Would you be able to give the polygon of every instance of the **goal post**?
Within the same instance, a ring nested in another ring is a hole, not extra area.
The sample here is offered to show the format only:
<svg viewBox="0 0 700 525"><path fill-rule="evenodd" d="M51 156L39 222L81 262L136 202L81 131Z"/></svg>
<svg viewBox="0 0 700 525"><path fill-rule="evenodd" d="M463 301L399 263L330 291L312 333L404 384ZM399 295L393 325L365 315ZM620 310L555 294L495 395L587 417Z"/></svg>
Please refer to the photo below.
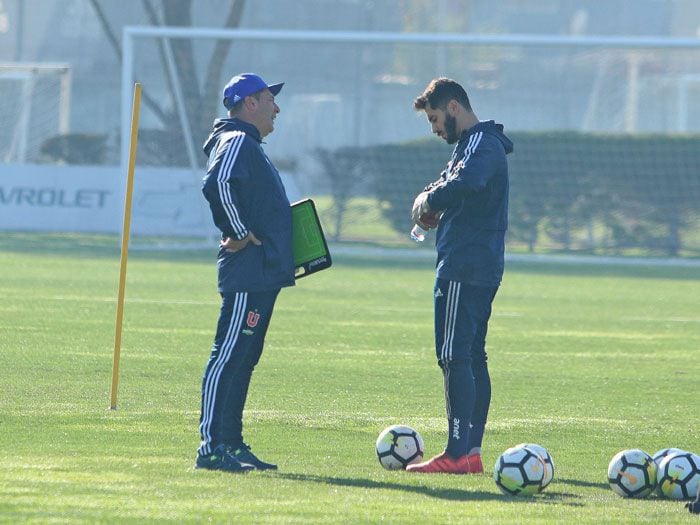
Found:
<svg viewBox="0 0 700 525"><path fill-rule="evenodd" d="M330 239L410 244L405 223L409 198L438 175L450 150L431 138L424 120L412 110L412 101L432 78L445 75L464 83L479 118L500 120L517 139L512 161L511 247L533 251L548 250L666 254L700 253L700 236L692 233L700 220L694 198L700 203L699 183L687 166L694 162L692 134L700 131L697 116L700 97L696 79L700 72L700 41L692 38L278 30L128 26L123 31L121 157L122 167L127 159L128 97L132 82L144 80L144 90L169 88L179 127L178 166L195 174L189 176L194 189L201 177L203 131L186 117L187 94L170 49L172 40L186 39L203 49L224 38L236 44L226 60L220 86L233 74L253 69L270 81L286 81L280 101L282 113L264 149L284 174L291 175L303 196L314 196ZM639 148L648 150L643 136L659 136L665 139L649 142L665 150L640 166ZM147 47L160 41L166 60L157 79ZM540 195L527 194L534 181L544 181ZM400 145L432 140L430 147L404 147ZM665 187L663 192L654 191L656 183ZM685 137L662 146L671 137ZM608 142L599 138L611 135L616 138ZM656 172L646 169L656 162ZM643 179L644 189L634 188Z"/></svg>
<svg viewBox="0 0 700 525"><path fill-rule="evenodd" d="M3 94L0 104L0 118L8 124L0 140L0 154L4 162L24 163L35 160L41 155L39 149L43 141L54 135L69 133L70 127L71 69L68 64L47 62L1 62L0 67L0 84Z"/></svg>

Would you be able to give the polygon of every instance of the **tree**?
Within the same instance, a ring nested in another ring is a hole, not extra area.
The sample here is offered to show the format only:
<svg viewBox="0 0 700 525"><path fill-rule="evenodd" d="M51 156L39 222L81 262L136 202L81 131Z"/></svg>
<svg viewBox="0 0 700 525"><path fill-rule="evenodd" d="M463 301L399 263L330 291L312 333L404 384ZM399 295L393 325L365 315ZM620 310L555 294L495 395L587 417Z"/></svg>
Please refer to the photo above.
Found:
<svg viewBox="0 0 700 525"><path fill-rule="evenodd" d="M332 151L320 148L316 150L316 156L321 164L330 183L333 200L334 227L333 240L340 240L342 233L343 220L350 198L358 192L358 188L361 188L368 177L368 165L366 156L361 148L353 147L344 147Z"/></svg>
<svg viewBox="0 0 700 525"><path fill-rule="evenodd" d="M192 40L178 38L171 41L175 65L182 87L187 118L194 137L203 137L208 133L211 123L211 115L215 113L220 100L221 80L224 65L233 42L229 39L218 39L209 58L202 80L198 75ZM186 27L192 26L192 12L194 0L141 0L143 9L152 25ZM180 125L176 108L167 108L144 87L142 93L143 102L160 121L165 132L159 134L173 150L182 152L183 148L174 143L167 130L178 129ZM101 5L99 0L89 0L99 19L100 24L120 63L122 59L121 45ZM247 0L233 0L223 25L224 29L239 27ZM158 41L159 51L164 70L167 64L163 39ZM168 147L152 148L154 156L159 152L168 152ZM175 100L173 87L168 83L170 99ZM200 162L204 161L203 156L197 156ZM173 158L166 153L168 159Z"/></svg>

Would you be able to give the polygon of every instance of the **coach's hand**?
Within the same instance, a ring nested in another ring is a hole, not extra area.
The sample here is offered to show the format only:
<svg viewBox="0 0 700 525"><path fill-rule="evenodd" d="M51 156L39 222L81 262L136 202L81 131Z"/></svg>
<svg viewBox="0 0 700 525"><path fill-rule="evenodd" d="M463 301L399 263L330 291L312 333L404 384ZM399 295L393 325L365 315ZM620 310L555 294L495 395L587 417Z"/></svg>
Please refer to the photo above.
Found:
<svg viewBox="0 0 700 525"><path fill-rule="evenodd" d="M418 195L414 201L411 216L412 221L416 224L422 225L420 218L431 210L427 200L428 198L429 192L423 192Z"/></svg>
<svg viewBox="0 0 700 525"><path fill-rule="evenodd" d="M234 253L241 250L251 243L258 246L262 244L260 240L258 240L252 232L249 232L247 236L240 240L229 237L224 238L220 243L220 246L224 248L228 252Z"/></svg>

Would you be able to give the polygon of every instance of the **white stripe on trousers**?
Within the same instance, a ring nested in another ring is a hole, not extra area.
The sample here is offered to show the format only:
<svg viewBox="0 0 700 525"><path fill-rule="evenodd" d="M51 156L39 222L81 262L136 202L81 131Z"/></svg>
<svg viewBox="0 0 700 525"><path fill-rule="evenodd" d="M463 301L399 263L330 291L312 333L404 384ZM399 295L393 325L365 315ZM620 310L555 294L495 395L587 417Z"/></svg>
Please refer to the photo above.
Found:
<svg viewBox="0 0 700 525"><path fill-rule="evenodd" d="M456 281L449 281L445 312L445 322L443 338L443 344L441 350L440 360L445 364L452 359L452 348L458 311L459 295L461 288L461 283Z"/></svg>
<svg viewBox="0 0 700 525"><path fill-rule="evenodd" d="M443 367L444 381L444 393L446 408L446 412L448 421L452 420L451 419L451 407L449 393L449 379L450 371L449 367L445 366Z"/></svg>
<svg viewBox="0 0 700 525"><path fill-rule="evenodd" d="M458 311L459 295L462 283L454 281L449 281L445 312L445 324L440 359L443 365L444 383L444 394L448 421L451 421L452 416L451 411L451 406L449 394L450 369L448 363L452 358L452 348Z"/></svg>
<svg viewBox="0 0 700 525"><path fill-rule="evenodd" d="M216 392L222 371L229 360L235 346L245 314L248 293L239 291L235 296L230 323L214 364L209 370L209 374L205 382L203 394L202 421L200 425L200 433L205 444L204 448L201 450L202 454L210 454L212 451L210 446L212 437L210 433L216 399Z"/></svg>

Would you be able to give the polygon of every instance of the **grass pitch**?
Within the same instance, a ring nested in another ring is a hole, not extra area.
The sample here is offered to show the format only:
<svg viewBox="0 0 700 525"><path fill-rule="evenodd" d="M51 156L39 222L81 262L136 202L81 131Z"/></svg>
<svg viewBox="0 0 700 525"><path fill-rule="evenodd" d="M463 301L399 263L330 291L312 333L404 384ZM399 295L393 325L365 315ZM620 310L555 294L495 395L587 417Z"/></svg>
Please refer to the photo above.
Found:
<svg viewBox="0 0 700 525"><path fill-rule="evenodd" d="M411 425L423 435L429 456L444 449L446 426L441 378L432 347L432 289L434 274L430 263L338 258L333 268L309 277L281 293L260 364L254 376L244 421L246 439L260 456L280 464L280 471L238 475L194 470L201 378L213 336L220 301L215 291L214 253L130 254L117 411L108 411L119 265L118 239L87 236L0 235L0 440L0 522L345 523L574 523L696 523L679 502L658 499L624 500L606 486L608 460L623 448L641 448L650 453L671 446L700 452L700 429L697 415L700 368L700 270L696 268L612 267L510 264L495 304L487 345L494 393L483 451L488 476L418 475L381 470L374 454L374 442L381 429L395 422ZM496 458L505 448L524 441L543 444L555 458L555 479L545 492L532 498L502 497L490 476Z"/></svg>

